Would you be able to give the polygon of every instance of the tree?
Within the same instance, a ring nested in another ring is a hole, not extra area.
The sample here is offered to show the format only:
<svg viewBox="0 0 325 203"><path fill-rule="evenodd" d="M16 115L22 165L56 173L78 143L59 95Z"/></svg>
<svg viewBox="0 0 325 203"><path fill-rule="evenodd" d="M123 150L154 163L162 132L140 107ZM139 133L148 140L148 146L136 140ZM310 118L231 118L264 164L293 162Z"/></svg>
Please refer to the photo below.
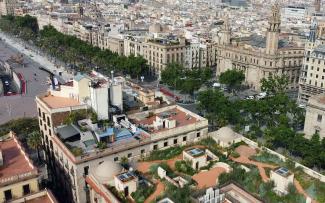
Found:
<svg viewBox="0 0 325 203"><path fill-rule="evenodd" d="M226 125L229 123L234 123L239 120L237 119L240 117L238 108L235 107L233 103L228 100L221 91L213 89L208 89L208 90L200 92L197 99L198 101L198 109L203 112L204 112L205 116L209 119L210 124L214 127L216 126L221 127Z"/></svg>
<svg viewBox="0 0 325 203"><path fill-rule="evenodd" d="M245 79L245 75L244 75L243 71L239 71L235 69L231 70L228 70L220 74L220 75L219 79L220 83L228 85L230 89L231 88L233 90L239 87Z"/></svg>
<svg viewBox="0 0 325 203"><path fill-rule="evenodd" d="M281 93L285 93L289 83L288 77L285 75L278 76L278 75L273 76L273 75L267 78L263 78L261 81L261 90L265 92L270 95L278 94Z"/></svg>
<svg viewBox="0 0 325 203"><path fill-rule="evenodd" d="M31 149L37 150L38 161L39 160L40 162L40 155L39 151L42 145L42 139L40 134L39 131L35 131L33 132L28 135L27 144Z"/></svg>

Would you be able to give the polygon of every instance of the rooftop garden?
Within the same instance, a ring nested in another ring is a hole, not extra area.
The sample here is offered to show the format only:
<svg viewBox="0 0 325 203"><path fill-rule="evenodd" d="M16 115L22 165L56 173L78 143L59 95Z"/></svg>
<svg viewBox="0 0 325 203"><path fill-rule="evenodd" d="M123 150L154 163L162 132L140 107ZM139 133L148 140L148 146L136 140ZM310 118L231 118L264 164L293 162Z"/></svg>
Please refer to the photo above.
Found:
<svg viewBox="0 0 325 203"><path fill-rule="evenodd" d="M275 155L269 153L263 150L257 154L253 156L250 157L250 159L263 163L273 164L279 166L287 168L292 172L294 173L294 178L297 179L303 188L311 197L319 202L325 202L325 183L318 180L310 176L304 172L303 172L302 168L298 167L295 167L295 163L290 159L287 159L285 162L280 159ZM267 175L269 176L269 170L266 170Z"/></svg>
<svg viewBox="0 0 325 203"><path fill-rule="evenodd" d="M80 110L73 111L64 119L63 123L67 125L70 124L78 124L76 123L80 120L87 119L91 119L92 123L98 123L98 121L97 114L93 111L90 109L82 109ZM83 126L80 126L80 127L82 131Z"/></svg>
<svg viewBox="0 0 325 203"><path fill-rule="evenodd" d="M140 184L135 192L132 193L131 196L134 200L137 203L144 203L145 200L154 192L155 188L155 186L150 186L146 184Z"/></svg>
<svg viewBox="0 0 325 203"><path fill-rule="evenodd" d="M173 146L175 147L170 147L166 149L162 150L155 150L151 152L149 156L145 158L146 161L161 160L167 160L173 158L178 155L182 154L182 153L185 148L185 146Z"/></svg>
<svg viewBox="0 0 325 203"><path fill-rule="evenodd" d="M234 167L232 172L228 173L224 173L219 176L219 185L225 184L229 182L235 182L248 191L266 202L284 202L288 203L290 202L301 203L305 202L304 196L298 193L293 185L289 187L289 191L288 195L282 196L278 196L273 190L274 185L273 182L263 182L261 177L259 174L259 170L254 166L249 166L251 171L247 172L243 169L238 166Z"/></svg>

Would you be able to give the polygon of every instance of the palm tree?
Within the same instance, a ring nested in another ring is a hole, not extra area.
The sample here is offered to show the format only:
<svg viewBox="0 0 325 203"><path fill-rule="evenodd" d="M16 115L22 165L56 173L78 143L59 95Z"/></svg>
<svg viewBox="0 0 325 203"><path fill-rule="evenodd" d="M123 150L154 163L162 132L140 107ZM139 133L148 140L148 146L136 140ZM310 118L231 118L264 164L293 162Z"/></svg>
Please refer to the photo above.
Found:
<svg viewBox="0 0 325 203"><path fill-rule="evenodd" d="M40 133L38 131L34 131L28 135L27 141L27 145L32 149L37 150L38 161L39 160L40 162L40 156L39 149L40 149L42 145L42 141Z"/></svg>

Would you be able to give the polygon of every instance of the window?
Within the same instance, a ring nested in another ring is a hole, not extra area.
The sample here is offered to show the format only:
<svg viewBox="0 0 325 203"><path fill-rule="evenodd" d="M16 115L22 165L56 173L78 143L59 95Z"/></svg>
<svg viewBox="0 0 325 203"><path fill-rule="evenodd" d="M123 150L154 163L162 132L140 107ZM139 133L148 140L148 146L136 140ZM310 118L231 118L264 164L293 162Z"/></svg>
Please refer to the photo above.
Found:
<svg viewBox="0 0 325 203"><path fill-rule="evenodd" d="M23 185L23 194L25 195L30 194L30 187L28 183L27 185Z"/></svg>
<svg viewBox="0 0 325 203"><path fill-rule="evenodd" d="M315 132L315 134L319 134L320 131L316 129Z"/></svg>
<svg viewBox="0 0 325 203"><path fill-rule="evenodd" d="M174 144L177 144L178 140L176 139L178 138L174 139Z"/></svg>
<svg viewBox="0 0 325 203"><path fill-rule="evenodd" d="M318 122L321 122L322 120L322 115L318 114L317 119Z"/></svg>
<svg viewBox="0 0 325 203"><path fill-rule="evenodd" d="M89 166L85 166L87 167L84 167L84 175L88 175L89 170Z"/></svg>
<svg viewBox="0 0 325 203"><path fill-rule="evenodd" d="M154 150L157 150L158 149L158 145L156 143L153 147Z"/></svg>
<svg viewBox="0 0 325 203"><path fill-rule="evenodd" d="M11 190L7 190L5 191L4 192L5 200L8 201L12 199L12 194Z"/></svg>
<svg viewBox="0 0 325 203"><path fill-rule="evenodd" d="M142 149L141 152L141 154L144 154L145 153L145 149Z"/></svg>
<svg viewBox="0 0 325 203"><path fill-rule="evenodd" d="M165 141L164 143L164 147L167 147L168 145L168 141Z"/></svg>
<svg viewBox="0 0 325 203"><path fill-rule="evenodd" d="M185 135L183 138L183 141L187 141L187 137Z"/></svg>
<svg viewBox="0 0 325 203"><path fill-rule="evenodd" d="M114 157L114 160L115 162L119 160L119 157Z"/></svg>
<svg viewBox="0 0 325 203"><path fill-rule="evenodd" d="M130 153L126 156L129 158L132 157L132 153Z"/></svg>
<svg viewBox="0 0 325 203"><path fill-rule="evenodd" d="M197 139L198 138L201 136L200 132L197 132L196 135Z"/></svg>
<svg viewBox="0 0 325 203"><path fill-rule="evenodd" d="M42 109L38 108L38 114L40 118L41 116L41 110Z"/></svg>
<svg viewBox="0 0 325 203"><path fill-rule="evenodd" d="M49 135L51 136L52 135L51 130L50 128L49 130Z"/></svg>
<svg viewBox="0 0 325 203"><path fill-rule="evenodd" d="M50 118L48 116L47 119L47 125L50 126L51 126L50 122Z"/></svg>

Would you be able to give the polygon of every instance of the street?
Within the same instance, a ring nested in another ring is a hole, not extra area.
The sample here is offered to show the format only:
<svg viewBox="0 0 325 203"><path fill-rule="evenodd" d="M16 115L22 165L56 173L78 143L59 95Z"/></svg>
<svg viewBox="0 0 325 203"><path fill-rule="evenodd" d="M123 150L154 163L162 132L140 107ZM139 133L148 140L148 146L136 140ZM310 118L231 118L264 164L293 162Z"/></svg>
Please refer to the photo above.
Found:
<svg viewBox="0 0 325 203"><path fill-rule="evenodd" d="M49 87L46 82L48 77L48 73L39 69L40 65L51 70L57 70L54 64L47 60L46 57L41 56L34 52L29 49L25 49L25 46L22 45L7 37L2 33L0 33L0 37L3 39L0 42L0 60L4 61L8 60L11 56L16 55L23 52L24 56L23 58L26 65L24 66L18 64L14 64L14 70L22 75L26 83L26 94L10 96L0 96L0 125L12 119L23 117L33 117L37 115L35 100L35 96L46 91ZM72 76L63 71L63 76L66 80ZM2 76L1 79L4 80L7 76ZM6 92L11 90L5 89Z"/></svg>

